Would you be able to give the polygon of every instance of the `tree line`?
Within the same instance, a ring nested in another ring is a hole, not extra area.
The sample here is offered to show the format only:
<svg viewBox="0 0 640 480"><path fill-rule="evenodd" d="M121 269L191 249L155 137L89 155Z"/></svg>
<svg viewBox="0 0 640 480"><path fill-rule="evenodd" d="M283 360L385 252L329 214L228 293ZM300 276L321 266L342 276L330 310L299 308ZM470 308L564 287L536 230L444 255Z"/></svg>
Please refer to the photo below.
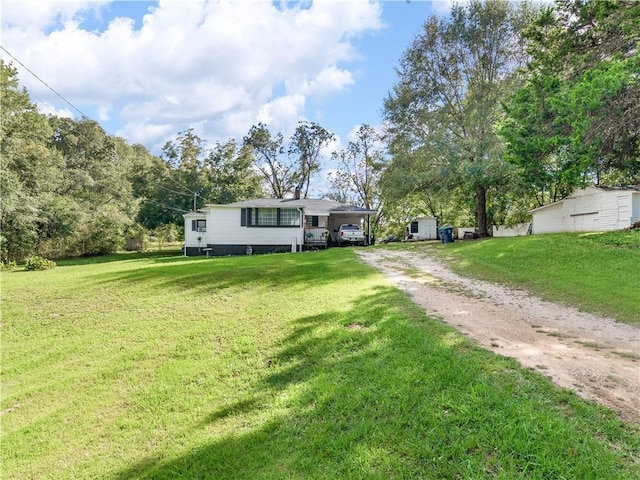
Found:
<svg viewBox="0 0 640 480"><path fill-rule="evenodd" d="M475 0L453 6L449 17L430 17L400 59L396 82L383 104L384 126L380 130L363 124L346 147L331 152L332 170L327 198L379 210L374 226L378 234L401 233L409 220L420 215L437 216L442 224L475 225L480 235L488 235L491 224L511 224L527 220L531 209L560 199L588 183L615 186L640 183L639 133L640 129L640 3L629 0L574 0L543 6L499 0ZM18 260L35 253L51 258L108 253L120 248L126 239L151 230L166 238L182 226L182 214L210 203L225 203L265 196L284 199L297 188L306 199L335 135L314 122L301 122L288 140L263 124L254 125L240 143L232 139L209 146L190 128L165 144L159 156L152 155L143 145L129 145L124 139L107 134L95 121L41 114L19 83L15 67L1 62L1 164L0 250L3 261Z"/></svg>
<svg viewBox="0 0 640 480"><path fill-rule="evenodd" d="M124 139L108 134L93 120L84 117L78 120L40 113L25 89L20 87L16 69L10 64L0 62L2 119L0 125L1 184L2 200L0 204L0 249L2 262L19 261L34 254L50 258L110 253L122 248L128 238L135 239L148 232L154 233L159 240L180 238L184 213L202 208L206 203L223 204L258 197L286 198L299 188L304 199L309 194L312 181L321 168L321 157L334 138L326 129L312 122L300 122L287 143L281 133L273 134L263 123L253 126L239 145L233 138L210 146L191 129L178 133L175 139L165 143L159 156L152 155L142 144L130 145ZM365 125L361 127L357 141L332 153L337 166L331 183L336 185L332 198L374 206L376 201L372 188L373 168L379 169L381 154L373 147L375 130Z"/></svg>

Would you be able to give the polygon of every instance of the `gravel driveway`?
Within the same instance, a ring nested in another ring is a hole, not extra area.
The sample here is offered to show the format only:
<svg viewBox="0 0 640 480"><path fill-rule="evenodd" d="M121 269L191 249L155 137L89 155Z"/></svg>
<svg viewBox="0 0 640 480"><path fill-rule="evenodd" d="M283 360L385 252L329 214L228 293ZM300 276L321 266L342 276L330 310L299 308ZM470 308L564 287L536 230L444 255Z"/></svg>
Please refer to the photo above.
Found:
<svg viewBox="0 0 640 480"><path fill-rule="evenodd" d="M437 260L424 253L367 248L357 250L359 257L385 274L431 317L438 318L454 327L486 348L502 355L516 358L523 366L531 368L550 378L558 386L571 389L583 398L599 402L614 410L627 422L640 423L640 328L576 310L570 307L543 301L524 292L510 289L491 283L459 277Z"/></svg>

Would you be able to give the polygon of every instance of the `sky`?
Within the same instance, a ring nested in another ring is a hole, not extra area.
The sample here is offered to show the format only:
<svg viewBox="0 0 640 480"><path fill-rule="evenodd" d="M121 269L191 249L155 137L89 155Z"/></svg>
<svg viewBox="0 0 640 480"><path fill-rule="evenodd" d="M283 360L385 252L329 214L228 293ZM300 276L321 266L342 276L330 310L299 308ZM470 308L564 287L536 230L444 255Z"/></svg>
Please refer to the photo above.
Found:
<svg viewBox="0 0 640 480"><path fill-rule="evenodd" d="M162 145L190 127L210 145L233 138L240 142L254 124L265 123L273 134L280 132L288 139L300 121L315 122L336 135L332 149L345 147L361 124L381 125L383 101L394 86L400 59L431 14L447 14L451 0L417 1L318 0L312 1L227 0L93 1L1 0L0 57L18 68L20 81L42 112L76 118L84 115L98 122L108 133L125 138L130 144L143 144L151 153L160 154Z"/></svg>

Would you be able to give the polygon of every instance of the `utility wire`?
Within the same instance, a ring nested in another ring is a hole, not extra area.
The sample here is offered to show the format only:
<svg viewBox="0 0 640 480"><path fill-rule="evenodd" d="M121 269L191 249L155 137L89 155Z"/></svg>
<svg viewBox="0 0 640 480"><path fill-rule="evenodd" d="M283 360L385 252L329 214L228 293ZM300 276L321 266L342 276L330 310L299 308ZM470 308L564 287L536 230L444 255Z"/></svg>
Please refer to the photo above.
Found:
<svg viewBox="0 0 640 480"><path fill-rule="evenodd" d="M150 203L155 204L169 210L172 210L181 213L189 213L189 211L187 210L182 209L165 205L150 199L144 199L143 203L149 202Z"/></svg>
<svg viewBox="0 0 640 480"><path fill-rule="evenodd" d="M204 199L200 194L190 189L181 183L170 176L166 177L173 182L181 188L182 188L189 192L193 195L197 195L199 197Z"/></svg>
<svg viewBox="0 0 640 480"><path fill-rule="evenodd" d="M191 196L193 195L190 193L188 193L176 191L163 186L159 184L153 182L147 181L148 183L157 187L175 194L192 197Z"/></svg>
<svg viewBox="0 0 640 480"><path fill-rule="evenodd" d="M0 48L38 80L50 90L66 103L81 115L83 119L91 119L86 115L68 100L49 85L31 70L18 59L2 46L0 44Z"/></svg>

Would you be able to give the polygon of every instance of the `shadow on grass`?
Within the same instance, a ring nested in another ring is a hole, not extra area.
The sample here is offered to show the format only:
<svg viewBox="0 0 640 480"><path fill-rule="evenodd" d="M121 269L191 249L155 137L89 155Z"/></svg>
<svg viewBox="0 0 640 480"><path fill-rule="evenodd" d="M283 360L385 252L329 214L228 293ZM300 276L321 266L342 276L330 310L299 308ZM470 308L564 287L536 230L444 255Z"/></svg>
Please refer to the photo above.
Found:
<svg viewBox="0 0 640 480"><path fill-rule="evenodd" d="M311 288L315 285L327 283L357 275L359 279L374 273L370 268L364 267L354 260L354 252L334 249L320 252L313 252L298 254L275 254L248 256L207 258L163 257L154 256L146 258L129 269L98 274L97 279L98 283L113 283L151 285L155 288L164 288L187 293L213 292L227 288L248 288L254 286L269 288L299 285L301 289Z"/></svg>
<svg viewBox="0 0 640 480"><path fill-rule="evenodd" d="M161 458L148 458L117 474L116 478L172 479L379 478L491 478L499 473L505 478L606 478L616 465L598 465L598 445L585 445L591 420L574 408L575 396L566 393L559 412L549 400L554 391L547 380L517 367L514 361L480 350L450 328L425 318L395 288L381 287L360 299L349 312L331 312L300 318L258 377L235 401L206 415L177 436L186 437L229 421L235 428L233 433L212 436L210 442L185 453Z"/></svg>
<svg viewBox="0 0 640 480"><path fill-rule="evenodd" d="M57 267L91 265L115 262L131 261L146 260L158 262L177 261L185 259L181 250L167 249L168 250L137 252L124 252L98 256L92 256L63 259L57 261Z"/></svg>

